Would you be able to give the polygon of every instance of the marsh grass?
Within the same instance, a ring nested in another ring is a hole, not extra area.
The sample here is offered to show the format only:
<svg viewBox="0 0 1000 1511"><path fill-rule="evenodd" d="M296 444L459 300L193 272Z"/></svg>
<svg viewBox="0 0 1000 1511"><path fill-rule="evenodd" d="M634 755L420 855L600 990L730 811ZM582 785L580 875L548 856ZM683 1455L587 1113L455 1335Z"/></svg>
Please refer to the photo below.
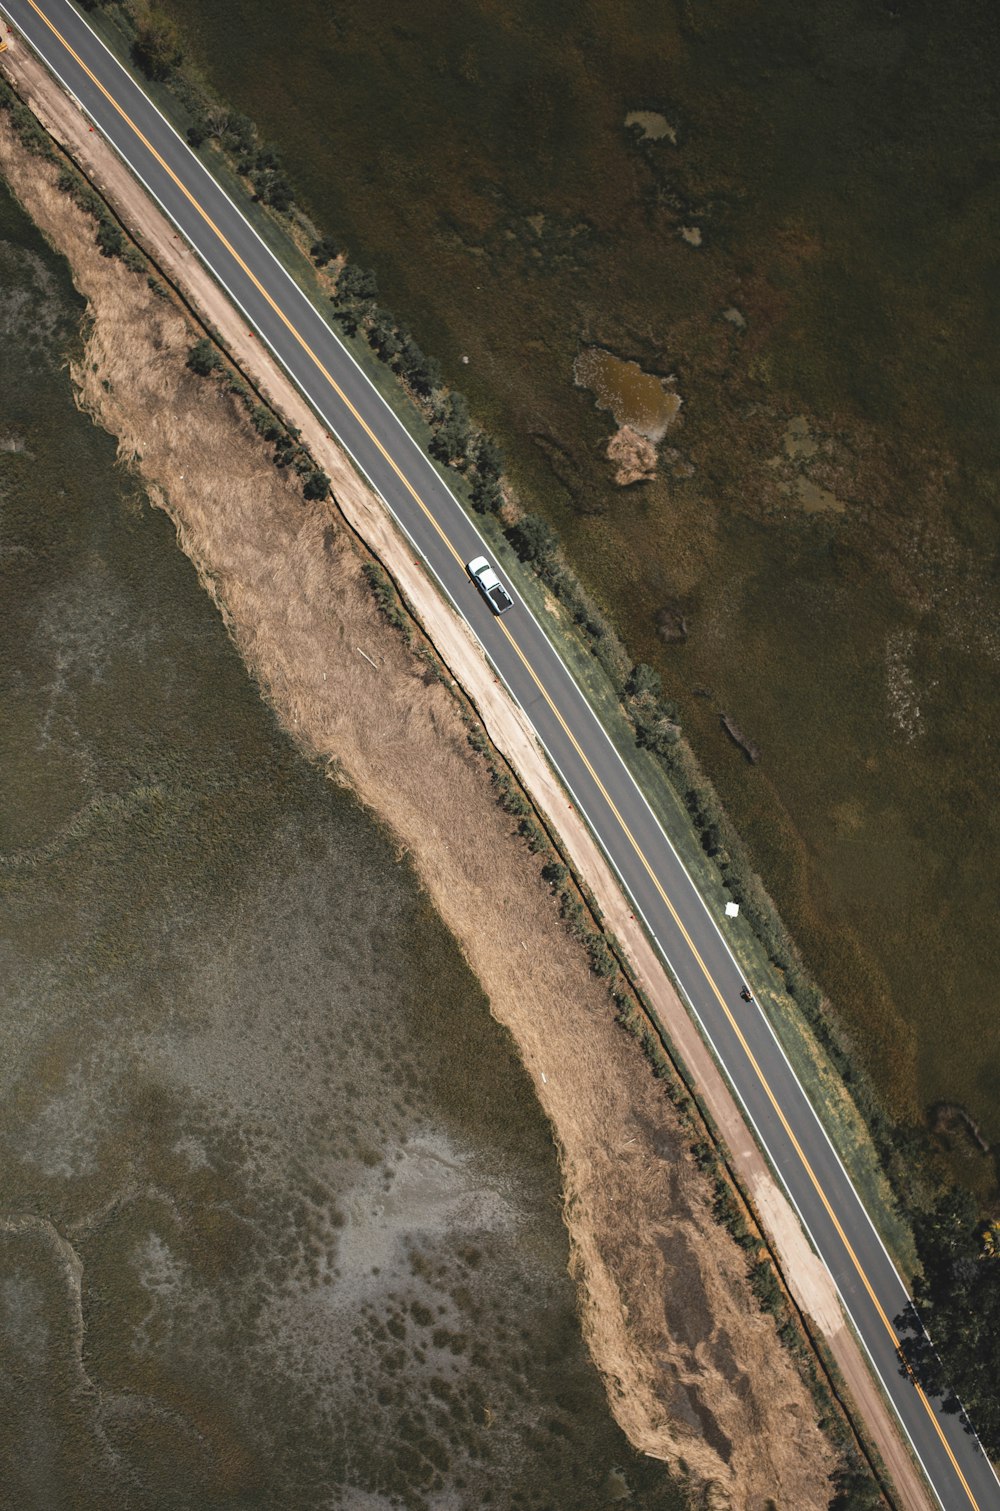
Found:
<svg viewBox="0 0 1000 1511"><path fill-rule="evenodd" d="M754 23L728 7L699 18L679 6L644 11L626 32L602 12L567 24L514 6L446 14L433 6L405 29L349 11L335 25L306 3L286 14L262 71L259 42L271 13L171 0L206 75L278 144L311 213L351 254L376 267L383 293L503 442L519 492L556 525L584 579L612 611L634 657L659 665L692 739L798 940L892 1106L910 1119L935 1100L961 1100L988 1122L998 1049L982 1005L990 999L989 929L974 899L994 891L996 844L989 797L996 712L982 697L995 653L996 621L981 564L996 546L990 493L995 481L994 350L983 255L994 200L977 178L975 143L989 136L995 15L984 5L857 19L846 4L816 15L782 4ZM596 341L658 373L677 372L684 416L672 439L694 474L666 465L652 485L616 493L602 458L609 430L570 379L579 346ZM780 457L788 419L805 412L821 441L810 473L849 505L839 518L800 515L782 491L797 471ZM913 672L926 724L912 741L894 723L879 665L887 638L916 615L921 626ZM751 774L717 728L717 706L729 708L765 754ZM678 139L642 140L623 121L635 109L660 111ZM692 629L687 643L663 646L657 619L679 602ZM974 1038L985 1049L980 1072L959 1047ZM704 231L697 249L679 236L692 223ZM744 328L722 318L735 305ZM959 902L942 897L959 878Z"/></svg>
<svg viewBox="0 0 1000 1511"><path fill-rule="evenodd" d="M764 1000L774 1003L774 1020L800 1076L810 1088L843 1158L875 1211L887 1242L906 1264L910 1253L906 1234L854 1104L832 1075L831 1052L840 1071L850 1070L846 1054L832 1031L824 1010L805 1019L784 996L792 976L772 970L768 958L788 957L792 951L768 898L757 888L761 901L757 935L765 941L763 949L743 921L732 931L734 943L754 980L771 984ZM684 805L648 752L635 749L633 730L618 704L626 659L613 634L604 634L600 617L564 572L572 613L553 608L551 596L543 586L523 578L496 521L488 518L482 524L499 557L543 620L556 623L559 645L637 775L658 816L715 909L720 913L728 892L692 827ZM400 411L408 411L408 422L427 443L432 437L421 412L408 403L387 369L374 361L364 341L364 365L378 372L379 382ZM381 580L377 567L371 567L373 589L393 623L405 628L409 622L396 603L391 585ZM587 934L593 970L610 977L615 969L612 956L601 938ZM864 1113L877 1127L886 1123L879 1107L862 1083ZM532 848L540 849L545 841L529 817L522 816L522 834ZM299 261L297 276L317 294L316 280ZM742 891L754 890L747 860L741 869ZM883 1154L891 1147L893 1131L887 1128L878 1145ZM452 472L447 480L460 494L468 490ZM282 258L296 262L295 252L286 239ZM279 226L269 220L271 242L281 235ZM769 943L777 930L780 946ZM817 1032L827 1043L820 1049ZM800 962L796 979L802 979Z"/></svg>

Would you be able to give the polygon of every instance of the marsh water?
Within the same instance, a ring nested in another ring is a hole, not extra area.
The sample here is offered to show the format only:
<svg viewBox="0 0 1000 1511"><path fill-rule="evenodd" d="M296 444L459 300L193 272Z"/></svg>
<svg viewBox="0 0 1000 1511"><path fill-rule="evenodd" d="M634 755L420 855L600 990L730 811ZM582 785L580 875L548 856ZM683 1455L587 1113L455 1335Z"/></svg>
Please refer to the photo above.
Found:
<svg viewBox="0 0 1000 1511"><path fill-rule="evenodd" d="M629 1451L580 1339L552 1140L508 1039L386 832L299 755L265 708L167 522L115 463L114 442L74 409L64 355L78 345L82 308L65 271L0 185L0 702L0 983L0 1502L22 1508L95 1507L560 1507L683 1504L663 1469Z"/></svg>
<svg viewBox="0 0 1000 1511"><path fill-rule="evenodd" d="M597 406L612 413L617 424L627 426L653 442L660 441L679 412L681 397L655 375L643 372L637 363L624 360L598 347L588 347L581 351L574 364L574 379L577 384L593 392Z"/></svg>
<svg viewBox="0 0 1000 1511"><path fill-rule="evenodd" d="M1000 12L985 0L949 6L839 0L830 6L654 3L408 5L296 0L276 16L265 0L166 0L183 27L190 61L279 148L321 228L377 273L384 298L502 440L524 501L556 523L579 568L641 657L659 666L689 731L813 968L897 1112L930 1118L937 1101L964 1103L990 1143L1000 1143L1000 1045L994 976L1000 809L995 800L1000 634L995 271L997 98L994 75ZM654 374L676 374L684 406L668 437L680 460L640 487L617 490L604 451L614 423L573 380L580 350L597 346ZM969 1146L951 1151L957 1171L987 1198L997 1172ZM719 727L725 708L763 753L751 768ZM789 452L784 442L793 421L814 449ZM683 643L660 633L681 615L689 629Z"/></svg>

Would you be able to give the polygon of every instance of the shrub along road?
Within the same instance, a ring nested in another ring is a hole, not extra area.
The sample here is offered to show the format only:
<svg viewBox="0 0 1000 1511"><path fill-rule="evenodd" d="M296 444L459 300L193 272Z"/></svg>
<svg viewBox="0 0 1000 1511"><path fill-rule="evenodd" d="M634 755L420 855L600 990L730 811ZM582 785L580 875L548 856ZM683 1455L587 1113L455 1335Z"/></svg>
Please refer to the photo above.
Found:
<svg viewBox="0 0 1000 1511"><path fill-rule="evenodd" d="M541 627L519 602L504 619L494 618L465 573L465 562L488 551L471 518L330 329L218 184L66 0L5 0L2 8L170 217L383 499L446 593L472 627L497 671L526 713L576 807L585 815L707 1037L822 1258L942 1507L1000 1507L1000 1484L972 1435L935 1399L928 1399L899 1369L895 1320L909 1302L905 1288L766 1021L756 1006L740 1001L741 975L725 939L723 920L713 919L623 763Z"/></svg>

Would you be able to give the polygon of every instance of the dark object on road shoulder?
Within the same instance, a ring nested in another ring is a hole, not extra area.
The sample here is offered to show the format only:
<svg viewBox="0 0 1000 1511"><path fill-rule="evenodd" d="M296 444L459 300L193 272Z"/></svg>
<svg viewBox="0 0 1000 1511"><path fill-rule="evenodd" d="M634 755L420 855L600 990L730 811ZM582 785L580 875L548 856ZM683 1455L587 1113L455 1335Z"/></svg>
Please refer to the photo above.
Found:
<svg viewBox="0 0 1000 1511"><path fill-rule="evenodd" d="M752 994L747 986L745 984L741 989L740 995L742 1000L746 1002L752 1002L753 998Z"/></svg>
<svg viewBox="0 0 1000 1511"><path fill-rule="evenodd" d="M498 615L507 612L513 605L513 599L485 557L476 557L467 564L468 571L493 611Z"/></svg>

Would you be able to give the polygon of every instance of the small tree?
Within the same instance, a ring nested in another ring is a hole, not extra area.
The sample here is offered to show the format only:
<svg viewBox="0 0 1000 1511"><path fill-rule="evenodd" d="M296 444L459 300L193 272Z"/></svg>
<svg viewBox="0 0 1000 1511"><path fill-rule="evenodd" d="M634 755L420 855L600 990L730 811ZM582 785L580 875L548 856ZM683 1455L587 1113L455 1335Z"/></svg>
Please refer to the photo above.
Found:
<svg viewBox="0 0 1000 1511"><path fill-rule="evenodd" d="M626 692L629 698L661 700L662 695L662 687L659 675L654 668L644 663L638 663L633 668L626 685Z"/></svg>
<svg viewBox="0 0 1000 1511"><path fill-rule="evenodd" d="M634 666L625 687L627 709L635 727L637 743L667 758L679 737L676 705L664 696L659 676L648 664L640 663ZM695 808L691 809L698 822L704 817L697 797Z"/></svg>
<svg viewBox="0 0 1000 1511"><path fill-rule="evenodd" d="M338 278L335 298L339 302L357 301L362 302L376 299L378 291L376 277L372 271L363 269L352 263L348 263L342 270Z"/></svg>
<svg viewBox="0 0 1000 1511"><path fill-rule="evenodd" d="M256 151L254 162L254 170L261 174L271 171L278 171L282 166L281 160L276 149L272 146L265 144Z"/></svg>
<svg viewBox="0 0 1000 1511"><path fill-rule="evenodd" d="M276 466L283 469L292 463L298 449L296 438L287 432L283 432L276 437L273 459Z"/></svg>
<svg viewBox="0 0 1000 1511"><path fill-rule="evenodd" d="M507 534L519 557L524 561L535 562L542 566L550 565L554 561L556 553L556 539L548 523L538 515L526 512Z"/></svg>
<svg viewBox="0 0 1000 1511"><path fill-rule="evenodd" d="M263 405L256 405L251 415L251 421L258 433L267 441L276 441L283 432L284 428L271 411Z"/></svg>
<svg viewBox="0 0 1000 1511"><path fill-rule="evenodd" d="M339 255L339 249L331 237L325 236L313 243L309 254L317 266L326 266Z"/></svg>
<svg viewBox="0 0 1000 1511"><path fill-rule="evenodd" d="M282 171L269 171L255 178L256 197L280 213L286 213L294 202L293 190L290 182Z"/></svg>
<svg viewBox="0 0 1000 1511"><path fill-rule="evenodd" d="M717 824L711 821L705 825L701 835L701 843L707 854L711 857L715 857L719 855L723 848L722 838Z"/></svg>
<svg viewBox="0 0 1000 1511"><path fill-rule="evenodd" d="M606 978L615 974L617 970L617 962L603 935L592 935L587 941L587 948L591 970L597 977Z"/></svg>
<svg viewBox="0 0 1000 1511"><path fill-rule="evenodd" d="M187 365L192 371L201 376L207 376L222 367L222 360L212 343L207 338L202 338L190 348L187 360Z"/></svg>
<svg viewBox="0 0 1000 1511"><path fill-rule="evenodd" d="M333 313L333 318L341 327L347 335L352 336L357 333L362 317L360 308L353 304L338 305L336 296L332 296L335 307Z"/></svg>
<svg viewBox="0 0 1000 1511"><path fill-rule="evenodd" d="M318 500L326 498L330 488L330 479L321 469L314 469L307 475L303 489L303 497L308 500Z"/></svg>
<svg viewBox="0 0 1000 1511"><path fill-rule="evenodd" d="M497 482L502 474L504 458L499 445L488 435L480 434L476 442L474 460L477 475L485 482Z"/></svg>
<svg viewBox="0 0 1000 1511"><path fill-rule="evenodd" d="M225 118L222 128L223 145L229 150L240 154L244 157L249 157L254 151L256 138L254 125L250 117L237 113L230 113Z"/></svg>
<svg viewBox="0 0 1000 1511"><path fill-rule="evenodd" d="M847 1454L845 1461L833 1476L834 1495L830 1502L830 1511L878 1511L884 1504L883 1498L870 1473L852 1448Z"/></svg>
<svg viewBox="0 0 1000 1511"><path fill-rule="evenodd" d="M393 315L385 309L377 307L368 334L371 345L383 361L390 362L402 351L402 342Z"/></svg>
<svg viewBox="0 0 1000 1511"><path fill-rule="evenodd" d="M120 256L124 253L125 246L124 238L118 226L106 216L102 215L99 221L96 237L97 243L103 256L107 257Z"/></svg>
<svg viewBox="0 0 1000 1511"><path fill-rule="evenodd" d="M491 480L484 480L477 475L473 482L472 491L472 502L478 512L484 514L490 513L499 514L504 502L504 497L499 483Z"/></svg>
<svg viewBox="0 0 1000 1511"><path fill-rule="evenodd" d="M133 61L150 80L159 81L166 80L179 65L183 56L179 34L175 25L169 18L154 13L149 20L139 27L132 49Z"/></svg>
<svg viewBox="0 0 1000 1511"><path fill-rule="evenodd" d="M427 357L412 336L405 336L398 359L398 366L405 379L417 393L428 399L433 391L441 385L442 377L439 365L435 358Z"/></svg>
<svg viewBox="0 0 1000 1511"><path fill-rule="evenodd" d="M429 445L431 453L446 464L461 466L467 462L467 451L471 437L469 411L465 399L459 394L451 393L441 407L439 426Z"/></svg>

